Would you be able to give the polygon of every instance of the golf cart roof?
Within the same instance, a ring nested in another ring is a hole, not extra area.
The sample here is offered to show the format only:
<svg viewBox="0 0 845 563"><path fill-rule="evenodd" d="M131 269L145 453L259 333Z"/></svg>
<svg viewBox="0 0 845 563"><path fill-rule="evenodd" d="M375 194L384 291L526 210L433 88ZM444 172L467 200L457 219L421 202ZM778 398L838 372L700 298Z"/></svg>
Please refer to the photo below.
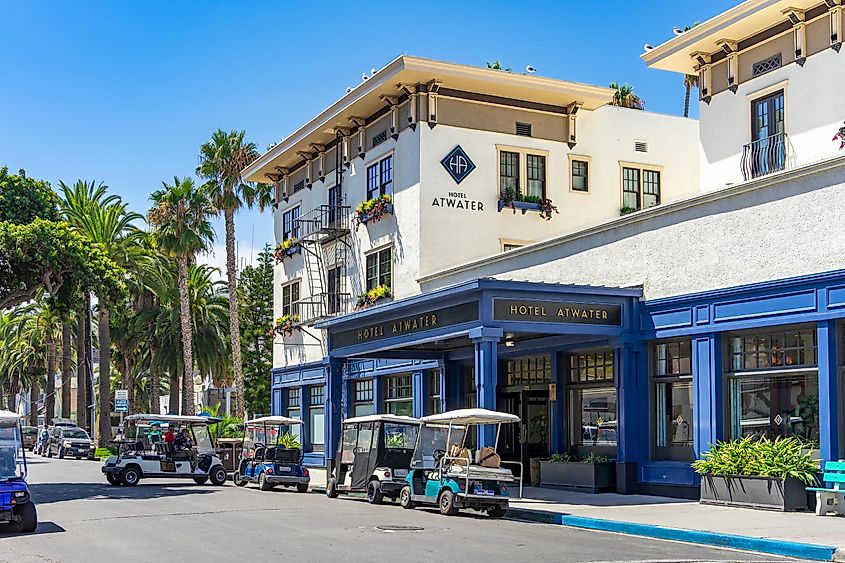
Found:
<svg viewBox="0 0 845 563"><path fill-rule="evenodd" d="M304 422L299 419L282 416L266 416L248 420L243 425L267 424L270 425L296 425L301 424Z"/></svg>
<svg viewBox="0 0 845 563"><path fill-rule="evenodd" d="M12 426L17 425L20 419L21 419L21 415L7 410L0 410L0 426Z"/></svg>
<svg viewBox="0 0 845 563"><path fill-rule="evenodd" d="M218 417L202 416L175 415L167 414L149 414L140 413L127 416L125 420L144 421L175 422L192 423L203 423L210 424L220 422L222 419Z"/></svg>
<svg viewBox="0 0 845 563"><path fill-rule="evenodd" d="M476 408L460 409L427 416L420 419L425 423L453 423L465 425L470 424L484 424L515 423L520 422L520 418L513 414Z"/></svg>
<svg viewBox="0 0 845 563"><path fill-rule="evenodd" d="M371 415L367 415L345 419L342 424L353 423L382 422L389 422L401 424L410 424L417 425L421 424L421 420L413 417L387 414L373 414Z"/></svg>

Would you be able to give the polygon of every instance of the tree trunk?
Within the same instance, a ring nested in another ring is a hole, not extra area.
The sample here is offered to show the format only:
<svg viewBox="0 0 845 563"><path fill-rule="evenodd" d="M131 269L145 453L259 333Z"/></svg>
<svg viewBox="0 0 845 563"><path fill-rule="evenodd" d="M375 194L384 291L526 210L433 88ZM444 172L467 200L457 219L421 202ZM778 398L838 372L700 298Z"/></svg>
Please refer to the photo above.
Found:
<svg viewBox="0 0 845 563"><path fill-rule="evenodd" d="M99 344L99 395L98 402L99 408L98 431L98 443L100 447L106 447L112 438L111 425L110 365L110 347L111 343L110 332L110 313L105 303L101 300L98 307L99 311L98 336Z"/></svg>
<svg viewBox="0 0 845 563"><path fill-rule="evenodd" d="M180 379L178 367L175 363L175 361L169 374L169 401L168 408L170 414L178 414L180 409Z"/></svg>
<svg viewBox="0 0 845 563"><path fill-rule="evenodd" d="M20 390L20 383L18 374L15 372L10 379L9 383L8 404L8 410L14 412L18 412L17 396Z"/></svg>
<svg viewBox="0 0 845 563"><path fill-rule="evenodd" d="M683 117L689 117L690 104L691 92L691 85L687 82L685 82L685 97L684 112Z"/></svg>
<svg viewBox="0 0 845 563"><path fill-rule="evenodd" d="M236 395L236 402L234 416L243 417L244 413L244 379L241 354L241 347L239 325L239 316L237 296L237 260L235 248L235 235L234 210L227 207L224 211L226 238L226 264L229 299L230 327L230 337Z"/></svg>
<svg viewBox="0 0 845 563"><path fill-rule="evenodd" d="M128 355L124 355L124 366L123 383L124 387L127 391L128 399L128 414L133 414L137 412L137 407L135 403L135 394L134 369L133 363L131 359Z"/></svg>
<svg viewBox="0 0 845 563"><path fill-rule="evenodd" d="M157 345L151 342L150 350L151 354L150 367L150 379L149 394L150 412L156 414L160 414L160 397L161 393L160 386L160 375L155 365L156 358L158 351Z"/></svg>
<svg viewBox="0 0 845 563"><path fill-rule="evenodd" d="M72 332L73 328L71 323L67 322L62 324L62 365L61 388L61 414L62 418L70 419L71 413L71 382L73 369L71 344L72 340Z"/></svg>
<svg viewBox="0 0 845 563"><path fill-rule="evenodd" d="M191 315L188 291L188 258L181 255L178 259L179 273L180 315L183 360L182 415L195 415L195 404L193 378L192 328Z"/></svg>
<svg viewBox="0 0 845 563"><path fill-rule="evenodd" d="M32 426L38 426L38 410L37 405L40 392L39 391L39 382L37 377L33 375L30 385L30 402L29 425Z"/></svg>
<svg viewBox="0 0 845 563"><path fill-rule="evenodd" d="M57 344L52 333L53 327L48 327L45 343L47 348L47 372L45 392L45 422L48 426L52 425L52 421L55 415L55 374L57 370Z"/></svg>
<svg viewBox="0 0 845 563"><path fill-rule="evenodd" d="M81 428L87 428L87 415L88 411L87 407L88 403L86 395L88 374L87 373L87 364L86 329L87 325L86 318L86 309L79 309L77 316L77 344L76 348L77 358L77 367L76 371L77 377L76 402L76 419L77 425Z"/></svg>

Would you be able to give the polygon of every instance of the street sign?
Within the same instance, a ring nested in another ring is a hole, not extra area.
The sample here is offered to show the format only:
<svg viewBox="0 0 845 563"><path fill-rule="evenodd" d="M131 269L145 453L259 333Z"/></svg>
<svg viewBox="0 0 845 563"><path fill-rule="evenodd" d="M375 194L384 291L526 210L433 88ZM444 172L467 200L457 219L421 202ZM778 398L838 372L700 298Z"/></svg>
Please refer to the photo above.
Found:
<svg viewBox="0 0 845 563"><path fill-rule="evenodd" d="M115 400L129 401L128 400L128 390L123 389L119 389L115 391Z"/></svg>
<svg viewBox="0 0 845 563"><path fill-rule="evenodd" d="M121 413L128 412L128 399L115 399L115 412Z"/></svg>

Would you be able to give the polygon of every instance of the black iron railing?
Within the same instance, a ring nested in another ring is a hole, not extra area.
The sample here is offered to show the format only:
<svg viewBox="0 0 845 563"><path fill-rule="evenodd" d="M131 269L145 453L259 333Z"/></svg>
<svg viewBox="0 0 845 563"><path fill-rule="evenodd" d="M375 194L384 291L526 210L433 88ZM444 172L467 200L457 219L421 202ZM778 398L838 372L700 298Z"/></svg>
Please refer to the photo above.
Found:
<svg viewBox="0 0 845 563"><path fill-rule="evenodd" d="M298 324L306 324L348 312L351 304L351 295L347 293L323 292L299 300L295 305L299 319Z"/></svg>
<svg viewBox="0 0 845 563"><path fill-rule="evenodd" d="M298 226L300 239L318 238L320 240L344 235L350 231L350 207L341 205L322 205L295 220Z"/></svg>
<svg viewBox="0 0 845 563"><path fill-rule="evenodd" d="M788 137L784 132L744 145L741 164L744 181L785 170L788 165Z"/></svg>

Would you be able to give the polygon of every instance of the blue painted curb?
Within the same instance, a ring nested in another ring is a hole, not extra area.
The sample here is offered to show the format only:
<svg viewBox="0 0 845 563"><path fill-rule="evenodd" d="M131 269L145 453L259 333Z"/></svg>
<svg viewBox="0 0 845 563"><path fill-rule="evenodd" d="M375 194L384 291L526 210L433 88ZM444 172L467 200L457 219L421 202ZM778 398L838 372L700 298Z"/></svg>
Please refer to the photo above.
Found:
<svg viewBox="0 0 845 563"><path fill-rule="evenodd" d="M684 529L628 522L576 516L552 512L511 508L508 512L509 518L561 525L576 528L622 533L630 535L716 546L819 561L832 561L837 547L796 542Z"/></svg>

